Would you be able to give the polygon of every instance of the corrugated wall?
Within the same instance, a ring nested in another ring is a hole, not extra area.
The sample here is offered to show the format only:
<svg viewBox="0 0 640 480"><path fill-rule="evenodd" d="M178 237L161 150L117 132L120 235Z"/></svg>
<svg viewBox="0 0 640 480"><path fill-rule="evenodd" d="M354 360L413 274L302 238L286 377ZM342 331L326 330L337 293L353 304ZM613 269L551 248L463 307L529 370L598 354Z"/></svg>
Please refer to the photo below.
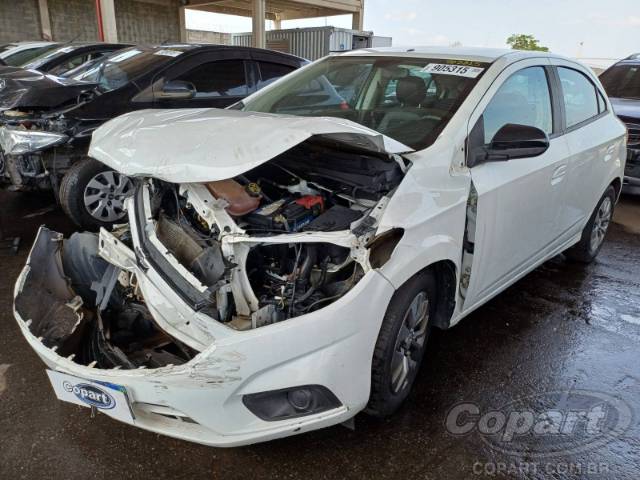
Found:
<svg viewBox="0 0 640 480"><path fill-rule="evenodd" d="M288 45L288 53L302 57L311 60L315 60L327 55L331 51L342 51L337 48L342 44L348 46L347 50L351 48L351 34L347 31L336 30L332 27L322 27L318 28L281 30L268 31L266 34L267 48L270 43L278 46L277 50L282 50L282 45L285 41ZM252 46L252 33L233 34L233 44L240 46ZM336 40L333 40L338 32L339 34Z"/></svg>

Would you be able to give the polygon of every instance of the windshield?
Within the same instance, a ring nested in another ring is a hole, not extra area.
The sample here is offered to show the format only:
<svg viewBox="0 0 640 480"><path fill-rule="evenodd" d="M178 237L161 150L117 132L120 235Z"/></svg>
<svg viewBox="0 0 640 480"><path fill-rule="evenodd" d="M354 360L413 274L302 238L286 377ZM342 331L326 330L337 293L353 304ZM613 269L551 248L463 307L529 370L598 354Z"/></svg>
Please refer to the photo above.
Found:
<svg viewBox="0 0 640 480"><path fill-rule="evenodd" d="M19 67L23 66L34 59L54 49L59 45L56 44L30 48L19 51L15 53L6 55L3 59L6 64L10 66ZM5 50L10 50L15 47L12 47Z"/></svg>
<svg viewBox="0 0 640 480"><path fill-rule="evenodd" d="M417 150L424 148L434 141L467 96L488 65L448 60L402 58L337 56L326 58L287 76L273 86L246 99L242 106L242 110L305 116L329 116L349 119L384 134Z"/></svg>
<svg viewBox="0 0 640 480"><path fill-rule="evenodd" d="M64 74L62 78L71 78L75 80L96 83L102 91L110 91L125 85L135 78L151 69L167 63L183 52L179 50L172 50L170 55L167 50L145 50L136 47L119 51L105 58L90 62Z"/></svg>
<svg viewBox="0 0 640 480"><path fill-rule="evenodd" d="M640 65L619 65L611 68L601 75L600 79L608 95L614 98L625 98L640 99Z"/></svg>

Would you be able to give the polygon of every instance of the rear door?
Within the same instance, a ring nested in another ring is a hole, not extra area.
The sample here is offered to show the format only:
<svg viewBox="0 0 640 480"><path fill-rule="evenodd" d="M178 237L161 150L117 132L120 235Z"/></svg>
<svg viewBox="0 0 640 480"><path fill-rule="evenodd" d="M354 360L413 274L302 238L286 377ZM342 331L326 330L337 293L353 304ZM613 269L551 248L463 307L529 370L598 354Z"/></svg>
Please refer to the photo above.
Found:
<svg viewBox="0 0 640 480"><path fill-rule="evenodd" d="M248 53L242 50L224 50L209 52L200 52L190 55L163 72L161 80L154 83L154 90L160 90L166 82L177 80L190 83L195 88L195 96L190 99L156 99L154 106L160 108L198 108L205 107L224 108L246 97L251 91L252 87L250 79L251 71L250 59Z"/></svg>
<svg viewBox="0 0 640 480"><path fill-rule="evenodd" d="M580 233L610 181L612 164L616 160L621 138L612 130L617 126L611 120L604 95L588 71L579 65L567 61L554 59L559 87L561 91L561 106L563 110L563 129L571 154L568 162L567 185L567 207L565 211L563 239L568 240Z"/></svg>
<svg viewBox="0 0 640 480"><path fill-rule="evenodd" d="M475 205L474 245L470 279L465 299L465 309L497 293L528 271L557 247L565 203L566 176L569 153L566 141L559 133L557 95L553 89L552 69L547 59L531 59L511 65L500 74L471 117L470 127L476 132L481 124L484 128L479 141L488 145L496 132L507 123L534 126L548 134L551 147L543 154L535 157L482 163L471 168L471 178L478 197L471 196L470 203Z"/></svg>

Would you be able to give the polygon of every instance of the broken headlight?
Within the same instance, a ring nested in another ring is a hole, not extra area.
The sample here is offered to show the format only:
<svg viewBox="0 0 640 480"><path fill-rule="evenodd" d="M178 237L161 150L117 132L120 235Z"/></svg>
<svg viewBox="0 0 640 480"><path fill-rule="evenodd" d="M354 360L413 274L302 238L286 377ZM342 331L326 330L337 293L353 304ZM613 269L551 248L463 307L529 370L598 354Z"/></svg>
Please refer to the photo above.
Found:
<svg viewBox="0 0 640 480"><path fill-rule="evenodd" d="M5 154L20 155L36 152L65 142L69 139L67 135L57 133L28 130L22 128L4 127L0 127L0 146Z"/></svg>

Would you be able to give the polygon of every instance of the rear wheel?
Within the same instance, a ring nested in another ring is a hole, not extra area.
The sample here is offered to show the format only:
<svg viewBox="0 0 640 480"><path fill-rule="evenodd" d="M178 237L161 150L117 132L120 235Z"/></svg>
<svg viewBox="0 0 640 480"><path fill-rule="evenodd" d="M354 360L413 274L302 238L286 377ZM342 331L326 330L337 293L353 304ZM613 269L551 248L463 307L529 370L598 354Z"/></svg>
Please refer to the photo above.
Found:
<svg viewBox="0 0 640 480"><path fill-rule="evenodd" d="M65 213L80 227L91 230L96 230L101 227L108 227L125 219L124 200L133 193L133 184L129 178L93 159L86 158L73 165L62 179L60 187L60 202Z"/></svg>
<svg viewBox="0 0 640 480"><path fill-rule="evenodd" d="M601 249L613 215L615 204L616 193L614 187L610 186L599 201L588 222L583 230L580 242L575 245L566 251L565 254L569 259L584 263L590 263L595 259Z"/></svg>
<svg viewBox="0 0 640 480"><path fill-rule="evenodd" d="M372 363L372 380L370 400L366 410L369 414L379 417L389 416L397 410L410 392L423 358L431 328L430 319L435 311L436 285L434 276L426 270L414 276L395 293L389 305L377 340Z"/></svg>

